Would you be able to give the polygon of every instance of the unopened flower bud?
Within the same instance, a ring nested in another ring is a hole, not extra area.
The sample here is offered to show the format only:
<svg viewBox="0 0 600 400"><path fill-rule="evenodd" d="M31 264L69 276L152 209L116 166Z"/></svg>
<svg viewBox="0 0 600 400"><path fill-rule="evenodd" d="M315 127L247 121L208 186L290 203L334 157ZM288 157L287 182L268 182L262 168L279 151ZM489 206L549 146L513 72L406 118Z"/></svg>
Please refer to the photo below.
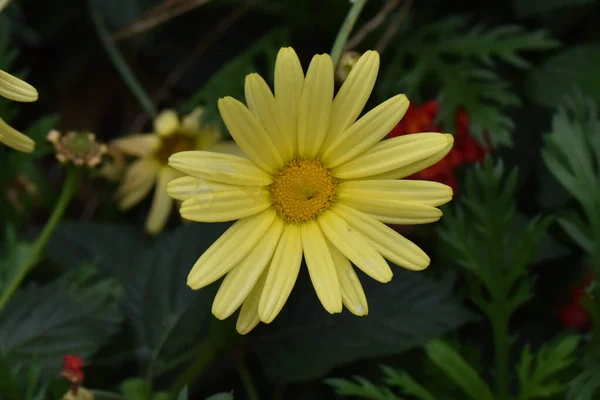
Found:
<svg viewBox="0 0 600 400"><path fill-rule="evenodd" d="M349 52L345 52L342 56L340 60L337 68L335 72L335 78L340 84L344 82L347 78L350 72L359 59L361 54L355 51L351 51Z"/></svg>

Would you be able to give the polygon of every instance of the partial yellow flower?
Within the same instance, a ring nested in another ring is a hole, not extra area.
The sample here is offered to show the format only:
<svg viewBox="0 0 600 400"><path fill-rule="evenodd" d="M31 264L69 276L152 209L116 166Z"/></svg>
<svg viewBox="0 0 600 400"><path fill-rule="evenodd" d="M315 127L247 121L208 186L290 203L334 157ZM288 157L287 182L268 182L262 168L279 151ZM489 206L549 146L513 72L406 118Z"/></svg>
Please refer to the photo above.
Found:
<svg viewBox="0 0 600 400"><path fill-rule="evenodd" d="M329 55L314 55L305 77L298 57L292 48L282 48L278 54L275 67L275 95L259 75L251 74L246 77L245 91L247 106L230 97L220 99L218 105L225 124L247 158L204 151L184 151L169 157L169 165L187 175L168 184L169 196L183 201L180 212L185 219L201 222L237 221L200 257L189 274L187 283L193 289L199 289L225 276L213 303L212 312L219 319L227 318L241 307L236 329L242 334L249 332L261 321L269 324L279 314L295 284L303 257L318 298L329 313L340 313L344 306L359 317L368 313L368 304L361 284L352 264L380 283L391 281L393 273L385 259L410 270L418 271L427 267L431 260L421 249L385 224L422 224L437 221L443 214L437 207L451 200L452 188L436 182L399 180L442 159L453 146L452 134L420 133L381 141L402 118L409 104L404 94L392 97L358 119L373 89L379 66L379 54L370 50L357 60L334 99L334 67Z"/></svg>
<svg viewBox="0 0 600 400"><path fill-rule="evenodd" d="M155 187L152 205L146 221L146 229L149 234L156 234L164 228L173 207L173 201L168 195L166 189L168 183L175 178L184 175L167 165L169 156L178 152L198 149L223 151L236 153L237 146L232 142L228 143L221 143L220 132L215 128L207 125L201 124L202 108L198 108L180 121L175 110L166 110L160 113L154 121L154 132L147 134L135 134L114 141L111 145L114 149L130 156L139 158L125 170L122 182L117 192L119 206L122 210L126 210L136 205L148 195L153 187Z"/></svg>
<svg viewBox="0 0 600 400"><path fill-rule="evenodd" d="M0 69L0 96L4 97L8 99L20 102L35 102L38 98L38 92L34 87L22 80ZM20 132L11 127L0 117L0 142L19 151L26 152L32 152L35 147L35 142ZM0 12L7 6L10 0L0 0Z"/></svg>

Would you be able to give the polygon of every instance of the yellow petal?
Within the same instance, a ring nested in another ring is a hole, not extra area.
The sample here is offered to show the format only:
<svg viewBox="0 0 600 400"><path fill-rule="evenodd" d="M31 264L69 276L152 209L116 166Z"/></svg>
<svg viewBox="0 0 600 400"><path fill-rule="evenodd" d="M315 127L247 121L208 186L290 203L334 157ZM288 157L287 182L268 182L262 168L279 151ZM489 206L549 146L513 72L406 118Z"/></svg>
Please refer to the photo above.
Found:
<svg viewBox="0 0 600 400"><path fill-rule="evenodd" d="M296 281L299 272L302 259L302 245L300 229L298 225L290 224L285 227L274 254L271 262L258 307L258 313L260 320L266 323L272 322L282 309L290 294Z"/></svg>
<svg viewBox="0 0 600 400"><path fill-rule="evenodd" d="M25 135L16 130L10 126L0 117L0 142L1 142L10 147L19 151L29 153L33 151L35 147L35 142L31 139Z"/></svg>
<svg viewBox="0 0 600 400"><path fill-rule="evenodd" d="M157 174L161 166L157 160L150 158L145 158L134 161L125 172L121 185L117 191L116 195L119 200L119 209L126 210L137 204L148 195L154 185Z"/></svg>
<svg viewBox="0 0 600 400"><path fill-rule="evenodd" d="M283 230L283 221L279 218L275 218L272 224L259 241L246 257L227 274L220 287L214 299L212 306L212 313L219 319L224 319L229 317L244 301L256 284L272 257Z"/></svg>
<svg viewBox="0 0 600 400"><path fill-rule="evenodd" d="M370 149L389 133L392 128L397 125L404 115L408 107L409 103L405 95L397 95L381 104L366 114L340 135L337 140L333 141L323 154L323 160L326 168L332 168L340 165L352 159Z"/></svg>
<svg viewBox="0 0 600 400"><path fill-rule="evenodd" d="M2 12L5 7L9 4L11 0L0 0L0 12Z"/></svg>
<svg viewBox="0 0 600 400"><path fill-rule="evenodd" d="M450 148L448 145L454 142L451 134L431 133L419 133L417 134L405 135L382 141L369 150L346 163L332 169L333 175L340 179L355 179L369 177L398 169L440 153L447 154Z"/></svg>
<svg viewBox="0 0 600 400"><path fill-rule="evenodd" d="M120 151L128 155L142 157L151 154L159 148L160 144L160 138L154 134L135 134L114 140L111 144Z"/></svg>
<svg viewBox="0 0 600 400"><path fill-rule="evenodd" d="M297 119L304 78L303 70L297 55L291 47L281 48L277 56L275 67L275 99L283 117L283 122L280 127L281 132L292 145L293 154L295 154L297 146Z"/></svg>
<svg viewBox="0 0 600 400"><path fill-rule="evenodd" d="M325 235L331 242L343 254L353 263L364 272L379 282L389 282L392 278L393 274L389 266L376 249L364 238L356 232L351 229L347 222L337 215L329 211L327 211L318 218L318 222Z"/></svg>
<svg viewBox="0 0 600 400"><path fill-rule="evenodd" d="M146 231L151 234L157 234L163 229L172 211L173 201L168 195L167 190L167 184L172 180L177 177L177 171L167 166L163 166L160 170L157 178L153 201L146 223Z"/></svg>
<svg viewBox="0 0 600 400"><path fill-rule="evenodd" d="M449 202L452 198L453 193L451 187L437 182L413 180L361 180L357 181L347 181L340 183L337 189L337 196L340 201L359 199L386 199L396 201L407 202L433 206L439 206Z"/></svg>
<svg viewBox="0 0 600 400"><path fill-rule="evenodd" d="M169 165L174 168L184 173L195 177L226 184L245 186L266 186L273 182L272 176L263 171L259 168L251 161L245 158L226 154L202 151L186 151L177 153L169 157Z"/></svg>
<svg viewBox="0 0 600 400"><path fill-rule="evenodd" d="M254 73L246 76L245 87L245 94L248 107L252 113L264 128L277 149L284 164L289 162L293 158L295 146L293 135L284 135L285 129L283 129L284 117L268 85L260 75Z"/></svg>
<svg viewBox="0 0 600 400"><path fill-rule="evenodd" d="M261 298L268 270L268 267L262 274L243 303L236 324L236 329L240 335L244 335L248 333L257 326L260 321L258 314L259 303Z"/></svg>
<svg viewBox="0 0 600 400"><path fill-rule="evenodd" d="M309 66L303 88L299 106L297 127L298 141L298 153L301 158L314 158L319 152L328 130L334 90L334 71L333 62L328 54L314 56Z"/></svg>
<svg viewBox="0 0 600 400"><path fill-rule="evenodd" d="M188 134L192 134L197 132L200 129L202 117L204 113L204 107L197 107L182 118L181 125L181 131Z"/></svg>
<svg viewBox="0 0 600 400"><path fill-rule="evenodd" d="M0 96L7 98L14 101L25 102L35 102L38 98L38 93L35 88L26 82L0 69Z"/></svg>
<svg viewBox="0 0 600 400"><path fill-rule="evenodd" d="M367 178L371 180L388 179L401 179L407 177L435 164L444 158L450 151L454 143L452 138L449 142L446 147L437 153L431 156L398 168L379 174L374 175Z"/></svg>
<svg viewBox="0 0 600 400"><path fill-rule="evenodd" d="M393 263L407 269L418 271L427 268L430 263L430 259L425 252L412 242L394 230L370 216L345 205L337 204L331 208L331 211L338 215L350 225L351 229L357 232L371 243L372 246L384 257Z"/></svg>
<svg viewBox="0 0 600 400"><path fill-rule="evenodd" d="M375 83L377 77L380 61L379 54L375 51L367 51L359 59L344 82L333 101L331 112L331 116L328 133L321 152L323 154L335 142L342 136L347 136L343 132L354 123L360 114L369 98Z"/></svg>
<svg viewBox="0 0 600 400"><path fill-rule="evenodd" d="M172 109L166 109L157 116L154 121L154 130L158 135L163 136L168 136L176 132L180 127L180 123L179 118L176 111Z"/></svg>
<svg viewBox="0 0 600 400"><path fill-rule="evenodd" d="M247 187L239 187L224 191L213 191L200 194L188 199L183 202L180 211L181 216L187 220L199 222L222 222L235 220L251 216L259 213L265 210L271 206L271 197L269 191L262 187L251 186Z"/></svg>
<svg viewBox="0 0 600 400"><path fill-rule="evenodd" d="M223 120L231 135L242 150L247 156L251 160L261 169L271 174L283 167L284 163L274 143L269 135L250 111L239 101L231 97L226 97L218 100L218 107Z"/></svg>
<svg viewBox="0 0 600 400"><path fill-rule="evenodd" d="M442 211L434 207L422 204L390 198L357 198L348 196L344 194L343 196L338 195L338 200L340 204L346 205L373 216L377 219L383 222L393 224L422 224L434 222L440 219L442 215Z"/></svg>
<svg viewBox="0 0 600 400"><path fill-rule="evenodd" d="M275 215L273 210L268 209L261 213L238 221L234 224L218 239L206 250L194 265L188 276L187 283L192 289L199 289L212 283L228 272L248 254L260 239L266 230L270 227Z"/></svg>
<svg viewBox="0 0 600 400"><path fill-rule="evenodd" d="M335 246L328 241L329 247L333 261L335 265L337 274L340 284L343 304L352 314L359 316L364 316L368 314L368 305L365 294L359 279L350 262Z"/></svg>
<svg viewBox="0 0 600 400"><path fill-rule="evenodd" d="M167 191L170 197L174 199L183 201L191 198L197 195L231 190L240 188L240 186L219 183L189 176L184 176L170 181L167 187Z"/></svg>
<svg viewBox="0 0 600 400"><path fill-rule="evenodd" d="M337 275L336 268L325 237L318 224L314 220L305 223L301 225L302 240L302 245L307 266L312 283L316 293L324 308L330 313L338 313L342 311L342 297L339 279Z"/></svg>

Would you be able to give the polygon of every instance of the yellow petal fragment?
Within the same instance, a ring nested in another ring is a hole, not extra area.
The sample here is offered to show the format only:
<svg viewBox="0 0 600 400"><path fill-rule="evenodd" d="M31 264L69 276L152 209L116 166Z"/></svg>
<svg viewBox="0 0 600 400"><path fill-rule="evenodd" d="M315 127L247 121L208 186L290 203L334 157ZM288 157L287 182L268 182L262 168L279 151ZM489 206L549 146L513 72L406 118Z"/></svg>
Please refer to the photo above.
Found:
<svg viewBox="0 0 600 400"><path fill-rule="evenodd" d="M259 303L261 298L268 271L268 267L262 274L243 303L236 324L236 329L239 334L244 335L248 333L258 325L260 321L258 314Z"/></svg>
<svg viewBox="0 0 600 400"><path fill-rule="evenodd" d="M260 168L265 171L272 174L284 166L284 163L272 139L247 107L237 100L231 97L226 97L218 100L218 107L223 120L231 135L242 150L247 156L251 160Z"/></svg>
<svg viewBox="0 0 600 400"><path fill-rule="evenodd" d="M170 181L177 177L179 173L169 166L162 166L158 173L152 205L146 222L146 231L151 234L157 234L163 229L172 211L173 202L167 192L167 186Z"/></svg>
<svg viewBox="0 0 600 400"><path fill-rule="evenodd" d="M444 149L431 156L390 171L368 177L369 180L377 180L382 179L386 180L393 179L401 179L407 177L435 164L444 158L450 151L454 142L452 138Z"/></svg>
<svg viewBox="0 0 600 400"><path fill-rule="evenodd" d="M226 184L244 186L266 186L273 182L273 177L259 168L251 161L245 158L226 154L203 151L183 151L175 154L169 157L169 165L174 168L184 173L199 178Z"/></svg>
<svg viewBox="0 0 600 400"><path fill-rule="evenodd" d="M368 240L375 249L385 258L397 265L407 269L417 271L422 270L428 267L430 263L430 259L427 254L412 242L388 226L368 215L352 208L341 204L337 204L331 208L331 211L338 215L348 223L352 229Z"/></svg>
<svg viewBox="0 0 600 400"><path fill-rule="evenodd" d="M390 132L393 127L397 125L404 115L408 107L409 103L405 95L401 94L391 98L370 111L361 118L340 135L337 140L333 141L323 154L324 164L326 168L332 168L340 165L352 159L370 149Z"/></svg>
<svg viewBox="0 0 600 400"><path fill-rule="evenodd" d="M346 181L339 184L337 190L337 195L340 200L357 198L368 199L383 199L427 205L436 207L444 204L448 202L452 199L453 193L452 188L446 185L436 182L431 181L409 180L359 180L355 181Z"/></svg>
<svg viewBox="0 0 600 400"><path fill-rule="evenodd" d="M297 143L297 122L298 112L304 79L304 73L300 62L294 50L290 47L281 48L277 56L275 67L275 99L283 117L282 125L280 126L281 132L291 144L292 148L292 153L296 155Z"/></svg>
<svg viewBox="0 0 600 400"><path fill-rule="evenodd" d="M256 284L272 257L283 230L284 222L279 218L275 218L272 224L259 241L246 257L227 274L220 287L214 299L212 306L212 313L219 319L224 319L229 317L244 301Z"/></svg>
<svg viewBox="0 0 600 400"><path fill-rule="evenodd" d="M270 264L268 273L258 307L258 313L260 320L266 323L272 322L282 309L290 294L294 286L300 269L302 258L302 247L301 234L299 225L293 224L285 226L283 233L280 239Z"/></svg>
<svg viewBox="0 0 600 400"><path fill-rule="evenodd" d="M320 150L328 131L334 88L334 71L333 62L328 54L314 56L309 66L303 88L299 106L297 127L298 141L298 155L302 158L312 158L316 157Z"/></svg>
<svg viewBox="0 0 600 400"><path fill-rule="evenodd" d="M240 186L234 185L223 184L189 176L184 176L170 181L167 187L167 192L171 198L182 201L189 199L197 195L202 195L207 193L211 193L231 190L240 188Z"/></svg>
<svg viewBox="0 0 600 400"><path fill-rule="evenodd" d="M346 163L332 169L332 174L339 179L358 179L380 174L404 167L418 161L422 160L440 153L449 151L447 145L453 142L453 138L451 134L432 133L419 133L417 134L405 135L382 141L366 152Z"/></svg>
<svg viewBox="0 0 600 400"><path fill-rule="evenodd" d="M271 197L269 191L262 187L250 186L248 187L237 187L230 190L222 191L213 191L199 194L187 200L183 201L180 211L181 216L187 220L199 222L222 222L235 220L251 216L259 213L265 210L271 206Z"/></svg>
<svg viewBox="0 0 600 400"><path fill-rule="evenodd" d="M365 273L380 282L389 282L392 278L393 274L389 266L376 249L364 238L356 232L351 229L347 222L337 215L328 210L318 218L318 222L325 235L333 245L353 263Z"/></svg>
<svg viewBox="0 0 600 400"><path fill-rule="evenodd" d="M112 145L123 153L128 155L141 157L149 155L158 149L160 145L160 138L154 134L135 134L112 141Z"/></svg>
<svg viewBox="0 0 600 400"><path fill-rule="evenodd" d="M38 98L38 92L33 86L22 80L0 69L0 96L14 101L23 102L35 102Z"/></svg>
<svg viewBox="0 0 600 400"><path fill-rule="evenodd" d="M349 127L355 122L363 109L370 96L377 77L380 61L379 54L375 51L367 51L360 58L354 66L335 97L332 104L331 115L328 133L323 146L321 153L330 148L333 143L338 141L344 132Z"/></svg>
<svg viewBox="0 0 600 400"><path fill-rule="evenodd" d="M336 268L336 272L340 283L343 305L353 314L359 316L364 316L368 314L368 305L366 297L360 281L349 260L332 244L328 241L330 252Z"/></svg>
<svg viewBox="0 0 600 400"><path fill-rule="evenodd" d="M16 150L29 153L33 151L35 147L35 142L27 136L16 130L9 125L0 117L0 142Z"/></svg>
<svg viewBox="0 0 600 400"><path fill-rule="evenodd" d="M194 134L200 129L201 125L202 117L204 113L204 107L197 107L182 118L180 129L183 132L187 134Z"/></svg>
<svg viewBox="0 0 600 400"><path fill-rule="evenodd" d="M342 312L342 297L339 279L338 278L334 261L331 255L327 241L316 221L312 220L301 225L302 243L306 263L312 283L316 293L324 308L331 314Z"/></svg>
<svg viewBox="0 0 600 400"><path fill-rule="evenodd" d="M266 230L270 227L275 215L273 210L268 209L257 215L239 220L234 224L218 239L206 250L194 265L188 276L187 283L191 288L196 290L208 285L217 280L228 272L246 256L253 248L260 239Z"/></svg>
<svg viewBox="0 0 600 400"><path fill-rule="evenodd" d="M178 115L176 111L172 109L166 109L157 116L154 121L154 131L159 135L164 137L172 134L176 132L180 127L180 123Z"/></svg>
<svg viewBox="0 0 600 400"><path fill-rule="evenodd" d="M147 196L154 185L158 172L161 167L160 163L156 160L151 158L146 158L137 160L131 164L124 174L122 182L117 191L116 195L118 199L118 205L121 210L126 210L134 206Z"/></svg>
<svg viewBox="0 0 600 400"><path fill-rule="evenodd" d="M293 158L295 149L294 136L285 134L285 129L283 129L284 121L284 117L268 85L260 75L254 73L246 76L245 87L245 94L248 107L252 113L264 128L277 149L284 164L289 162Z"/></svg>

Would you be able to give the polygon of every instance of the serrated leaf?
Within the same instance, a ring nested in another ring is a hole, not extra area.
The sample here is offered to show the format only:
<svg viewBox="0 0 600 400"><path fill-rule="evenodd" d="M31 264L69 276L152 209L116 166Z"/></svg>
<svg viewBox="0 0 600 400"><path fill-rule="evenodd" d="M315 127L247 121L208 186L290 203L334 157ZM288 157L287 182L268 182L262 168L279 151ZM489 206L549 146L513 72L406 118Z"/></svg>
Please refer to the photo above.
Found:
<svg viewBox="0 0 600 400"><path fill-rule="evenodd" d="M570 92L574 87L578 87L584 94L593 98L596 102L600 104L600 82L597 78L597 67L600 63L600 44L586 44L568 48L551 57L540 67L531 72L527 81L527 93L537 104L554 108L562 104L564 94Z"/></svg>
<svg viewBox="0 0 600 400"><path fill-rule="evenodd" d="M316 297L308 276L302 272L291 296L281 314L272 324L256 328L254 333L249 336L250 346L261 361L269 378L278 382L292 382L317 378L338 365L362 359L398 353L422 345L428 340L456 328L471 319L472 315L468 312L453 298L450 286L430 279L420 274L394 267L394 277L391 282L383 285L368 278L361 278L369 304L369 315L361 318L346 313L331 315L323 310Z"/></svg>
<svg viewBox="0 0 600 400"><path fill-rule="evenodd" d="M441 340L432 340L425 347L426 352L430 360L445 372L447 376L453 380L468 396L474 400L494 400L494 397L489 387L472 367L453 349Z"/></svg>
<svg viewBox="0 0 600 400"><path fill-rule="evenodd" d="M517 367L517 371L521 386L519 400L525 400L548 397L555 395L561 392L565 389L564 385L558 381L555 375L570 366L575 360L573 356L579 340L576 336L567 336L549 345L545 345L538 349L535 359L535 366L533 362L534 358L530 350L529 346L525 346L522 353L521 359Z"/></svg>
<svg viewBox="0 0 600 400"><path fill-rule="evenodd" d="M436 398L423 386L418 383L407 373L403 371L397 371L392 368L383 366L382 369L385 375L385 381L387 385L401 387L404 393L415 397L420 400L436 400Z"/></svg>
<svg viewBox="0 0 600 400"><path fill-rule="evenodd" d="M119 293L114 282L108 281L89 282L85 285L74 284L68 276L43 286L31 284L17 291L0 314L0 353L14 355L19 361L24 363L36 361L45 368L58 373L62 358L66 354L75 354L88 360L108 338L118 330L121 322L121 315L118 302Z"/></svg>
<svg viewBox="0 0 600 400"><path fill-rule="evenodd" d="M338 395L350 396L373 400L403 400L393 393L387 388L378 386L364 378L355 376L354 381L338 378L334 378L326 379L324 382L333 387Z"/></svg>

